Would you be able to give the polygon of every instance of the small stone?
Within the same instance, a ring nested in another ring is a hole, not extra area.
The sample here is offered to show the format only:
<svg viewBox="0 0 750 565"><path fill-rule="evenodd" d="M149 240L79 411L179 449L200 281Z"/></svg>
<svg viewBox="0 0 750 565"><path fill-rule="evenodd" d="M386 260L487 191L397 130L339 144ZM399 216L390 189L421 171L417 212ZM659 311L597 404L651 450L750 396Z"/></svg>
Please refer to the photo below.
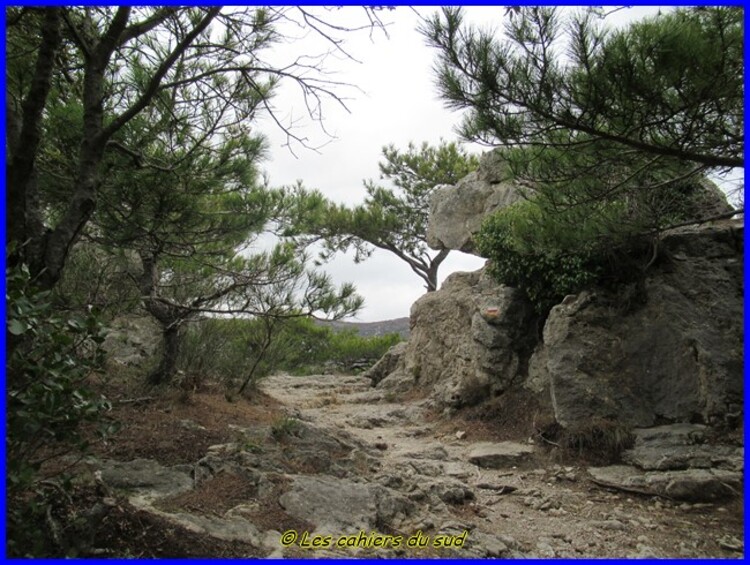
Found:
<svg viewBox="0 0 750 565"><path fill-rule="evenodd" d="M733 536L728 534L716 540L718 544L721 548L737 552L742 552L744 547L742 541Z"/></svg>
<svg viewBox="0 0 750 565"><path fill-rule="evenodd" d="M549 543L543 542L539 542L536 546L537 551L539 556L543 558L552 558L556 557L556 553L553 547Z"/></svg>
<svg viewBox="0 0 750 565"><path fill-rule="evenodd" d="M517 461L529 458L534 451L534 447L514 442L499 442L495 443L483 442L475 444L469 455L469 462L484 468L499 468L510 467Z"/></svg>
<svg viewBox="0 0 750 565"><path fill-rule="evenodd" d="M466 436L466 432L464 431L458 431L455 433L455 437L459 440L464 439Z"/></svg>
<svg viewBox="0 0 750 565"><path fill-rule="evenodd" d="M387 443L383 442L378 442L374 444L374 447L379 450L386 450L389 448L388 447Z"/></svg>
<svg viewBox="0 0 750 565"><path fill-rule="evenodd" d="M609 520L591 522L592 525L598 528L611 531L622 531L627 529L626 525L618 520L612 519L607 519Z"/></svg>
<svg viewBox="0 0 750 565"><path fill-rule="evenodd" d="M658 557L658 552L652 547L645 544L638 543L636 547L638 554L631 556L634 557L639 558Z"/></svg>

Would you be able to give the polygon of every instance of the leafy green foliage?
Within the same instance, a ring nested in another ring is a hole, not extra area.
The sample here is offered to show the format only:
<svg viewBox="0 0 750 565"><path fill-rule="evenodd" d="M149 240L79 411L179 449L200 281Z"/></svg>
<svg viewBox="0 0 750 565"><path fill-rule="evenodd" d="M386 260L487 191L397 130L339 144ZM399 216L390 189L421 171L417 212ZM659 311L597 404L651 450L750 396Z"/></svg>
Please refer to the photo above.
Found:
<svg viewBox="0 0 750 565"><path fill-rule="evenodd" d="M9 553L16 555L40 555L45 551L47 534L43 519L55 491L41 481L40 469L43 462L84 451L88 445L82 434L83 424L95 424L101 436L113 431L114 423L105 417L110 405L105 399L91 392L85 383L89 374L100 367L102 360L100 347L106 332L94 313L81 317L60 315L53 304L50 291L38 291L31 282L28 269L21 267L6 271L7 336L12 347L7 361L7 473ZM65 490L67 482L56 487Z"/></svg>
<svg viewBox="0 0 750 565"><path fill-rule="evenodd" d="M656 258L659 231L673 224L696 218L709 206L712 195L705 179L690 178L649 192L620 193L616 196L570 206L562 205L569 193L564 190L557 192L542 190L534 192L527 198L486 218L475 239L479 253L491 260L489 271L499 282L522 289L540 313L546 311L568 294L574 294L597 282L619 283L637 281Z"/></svg>
<svg viewBox="0 0 750 565"><path fill-rule="evenodd" d="M363 361L371 365L384 355L389 348L401 341L400 335L395 333L368 337L360 336L355 330L333 331L331 331L328 347L324 351L323 363L331 363L340 369L344 370L356 363Z"/></svg>
<svg viewBox="0 0 750 565"><path fill-rule="evenodd" d="M567 294L576 293L599 279L602 274L605 255L583 223L581 229L573 232L562 230L552 222L542 223L542 211L533 201L522 201L487 218L475 239L479 253L491 260L487 269L498 282L521 289L540 313L547 311Z"/></svg>
<svg viewBox="0 0 750 565"><path fill-rule="evenodd" d="M599 8L586 8L564 21L560 10L549 7L529 7L506 11L504 38L464 24L461 9L446 8L424 24L422 31L438 52L438 82L441 95L452 108L467 110L461 129L463 138L500 146L516 184L525 188L528 201L488 218L478 239L481 253L492 260L490 269L501 282L521 287L541 312L567 294L576 292L603 277L619 278L629 269L638 274L655 261L655 252L636 259L626 256L649 246L656 252L659 233L671 225L734 213L705 183L704 172L743 165L742 9L721 7L676 9L612 32L603 27Z"/></svg>

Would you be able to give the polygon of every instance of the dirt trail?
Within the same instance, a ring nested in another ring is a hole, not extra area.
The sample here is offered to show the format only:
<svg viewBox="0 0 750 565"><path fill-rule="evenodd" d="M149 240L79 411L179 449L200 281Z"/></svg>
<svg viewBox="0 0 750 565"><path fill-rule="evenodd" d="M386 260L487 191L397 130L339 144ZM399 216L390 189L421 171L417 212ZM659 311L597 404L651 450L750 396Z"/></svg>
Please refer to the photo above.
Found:
<svg viewBox="0 0 750 565"><path fill-rule="evenodd" d="M465 547L455 553L479 557L742 557L743 513L741 498L725 503L688 504L655 497L609 491L592 484L584 468L558 465L530 443L503 444L500 455L497 447L476 441L471 432L446 434L435 418L429 418L425 401L392 402L393 398L371 387L368 378L325 375L304 377L276 376L264 380L263 391L283 404L289 416L361 447L367 454L368 465L354 480L357 484L382 486L412 502L408 510L396 512L391 523L381 525L383 534L396 532L408 537L420 530L427 535L468 533ZM383 550L383 556L409 555L411 550ZM332 549L326 555L346 555ZM280 548L275 555L289 555Z"/></svg>

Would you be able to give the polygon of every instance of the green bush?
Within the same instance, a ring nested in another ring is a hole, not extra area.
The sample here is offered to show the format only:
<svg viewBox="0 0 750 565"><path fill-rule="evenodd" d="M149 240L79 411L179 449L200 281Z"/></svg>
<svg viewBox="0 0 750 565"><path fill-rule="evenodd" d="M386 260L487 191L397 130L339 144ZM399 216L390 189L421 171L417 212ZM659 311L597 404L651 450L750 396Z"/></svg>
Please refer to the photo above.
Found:
<svg viewBox="0 0 750 565"><path fill-rule="evenodd" d="M595 230L582 219L576 230L565 229L570 223L559 221L548 221L542 209L534 201L523 201L500 211L486 219L476 237L477 248L481 255L491 260L488 266L489 273L500 283L516 287L524 292L539 313L544 313L566 295L576 293L595 282L604 274L607 263L607 254L598 241L602 239L591 233Z"/></svg>
<svg viewBox="0 0 750 565"><path fill-rule="evenodd" d="M27 268L6 270L6 293L8 353L7 364L7 432L6 443L8 553L14 555L46 555L49 549L46 520L54 491L66 490L68 482L52 483L39 473L44 462L70 454L84 452L88 445L82 433L83 423L96 423L101 435L111 432L114 424L104 416L111 406L105 399L92 393L85 382L89 375L100 367L103 358L99 347L105 336L104 328L94 313L81 317L61 315L52 302L51 293L38 291L32 284Z"/></svg>
<svg viewBox="0 0 750 565"><path fill-rule="evenodd" d="M329 330L329 339L328 346L325 352L325 361L335 364L343 368L349 367L353 364L362 361L373 364L385 354L389 348L401 341L400 334L394 333L378 336L365 337L360 335L353 330L335 331Z"/></svg>

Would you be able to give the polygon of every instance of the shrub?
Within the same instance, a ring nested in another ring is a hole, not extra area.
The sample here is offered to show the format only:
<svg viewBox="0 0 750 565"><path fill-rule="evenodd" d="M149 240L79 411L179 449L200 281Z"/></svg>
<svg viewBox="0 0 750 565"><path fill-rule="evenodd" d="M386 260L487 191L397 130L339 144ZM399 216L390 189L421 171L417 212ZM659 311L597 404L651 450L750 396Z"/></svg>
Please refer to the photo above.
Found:
<svg viewBox="0 0 750 565"><path fill-rule="evenodd" d="M369 337L361 336L354 330L331 332L327 349L325 356L327 361L332 362L344 368L350 367L355 363L362 361L373 364L379 359L394 345L401 341L400 335L396 333Z"/></svg>
<svg viewBox="0 0 750 565"><path fill-rule="evenodd" d="M87 387L85 382L90 373L101 366L102 356L100 347L106 333L95 312L82 317L60 315L53 304L50 292L41 292L35 288L25 267L6 270L6 292L8 352L7 367L7 447L8 553L15 555L44 555L48 516L53 490L66 490L69 484L64 482L50 490L50 481L42 482L40 470L44 462L72 453L85 451L88 445L82 433L82 423L97 423L99 433L103 435L113 430L114 423L104 417L110 406L106 399L95 395Z"/></svg>
<svg viewBox="0 0 750 565"><path fill-rule="evenodd" d="M255 382L276 371L284 371L294 375L313 374L322 371L326 364L331 363L344 369L361 360L375 362L393 345L401 340L398 334L370 337L359 336L354 330L337 332L328 327L319 325L309 318L292 318L279 321L273 330L270 344L264 351L262 346L266 335L266 328L262 319L229 319L205 318L188 327L184 334L178 366L185 373L223 382L230 388L234 388L247 377L261 351L263 355L254 372L252 378Z"/></svg>
<svg viewBox="0 0 750 565"><path fill-rule="evenodd" d="M576 293L598 280L603 274L607 265L607 253L597 242L598 238L587 232L585 222L580 222L579 230L567 231L562 222L547 221L541 208L534 201L523 201L500 211L485 220L476 239L478 252L490 260L488 267L489 273L500 283L516 287L523 291L540 314L546 312L566 295Z"/></svg>

